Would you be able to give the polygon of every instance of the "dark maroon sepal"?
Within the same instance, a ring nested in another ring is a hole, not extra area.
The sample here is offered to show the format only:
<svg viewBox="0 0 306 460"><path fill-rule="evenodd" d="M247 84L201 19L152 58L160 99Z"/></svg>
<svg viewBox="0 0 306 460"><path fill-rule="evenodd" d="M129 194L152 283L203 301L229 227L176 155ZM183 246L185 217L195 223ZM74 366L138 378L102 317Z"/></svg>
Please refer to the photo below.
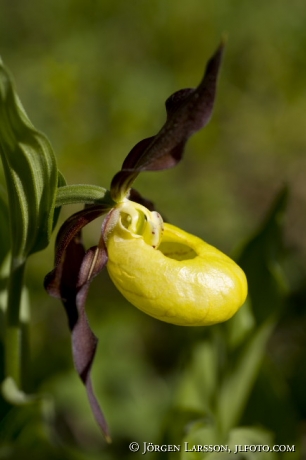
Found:
<svg viewBox="0 0 306 460"><path fill-rule="evenodd" d="M155 211L157 210L154 203L150 200L142 196L138 191L134 189L130 189L130 192L128 198L132 201L140 204L145 207L151 211Z"/></svg>
<svg viewBox="0 0 306 460"><path fill-rule="evenodd" d="M111 184L111 192L112 198L116 201L125 196L136 178L141 171L150 170L161 170L170 168L174 166L181 160L185 145L190 136L205 126L208 122L211 116L215 99L217 80L218 75L223 53L224 45L222 42L219 47L207 64L204 76L198 87L194 89L185 89L178 91L168 98L166 102L167 118L166 122L160 131L156 135L141 141L133 148L124 161L122 168L114 177Z"/></svg>
<svg viewBox="0 0 306 460"><path fill-rule="evenodd" d="M92 280L103 268L107 261L107 254L102 236L98 245L90 249L86 252L82 242L81 229L90 222L105 212L100 205L85 209L71 216L62 226L57 237L56 247L55 268L45 277L45 288L50 295L61 299L65 308L71 333L73 358L75 367L86 389L91 408L97 422L101 428L106 440L110 441L109 429L92 387L91 374L91 369L96 351L98 340L90 328L86 314L85 307L89 286Z"/></svg>

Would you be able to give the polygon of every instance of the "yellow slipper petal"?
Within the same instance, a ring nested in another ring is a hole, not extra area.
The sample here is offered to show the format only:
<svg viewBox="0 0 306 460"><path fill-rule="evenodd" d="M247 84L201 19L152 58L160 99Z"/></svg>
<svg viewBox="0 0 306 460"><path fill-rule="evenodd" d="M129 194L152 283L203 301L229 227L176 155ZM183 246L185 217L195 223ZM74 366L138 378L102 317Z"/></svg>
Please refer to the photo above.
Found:
<svg viewBox="0 0 306 460"><path fill-rule="evenodd" d="M198 238L170 224L164 224L164 230L160 229L161 242L157 249L152 247L142 235L132 230L125 220L127 214L119 212L116 223L107 234L106 241L109 259L107 265L108 272L115 285L125 298L135 306L146 313L160 320L174 324L188 326L201 326L210 325L230 319L244 302L247 294L247 282L244 273L236 263L217 249ZM156 214L146 210L145 228L144 233L152 226L148 213L154 216L152 220L157 221ZM137 205L138 211L141 205ZM154 237L157 233L153 231Z"/></svg>

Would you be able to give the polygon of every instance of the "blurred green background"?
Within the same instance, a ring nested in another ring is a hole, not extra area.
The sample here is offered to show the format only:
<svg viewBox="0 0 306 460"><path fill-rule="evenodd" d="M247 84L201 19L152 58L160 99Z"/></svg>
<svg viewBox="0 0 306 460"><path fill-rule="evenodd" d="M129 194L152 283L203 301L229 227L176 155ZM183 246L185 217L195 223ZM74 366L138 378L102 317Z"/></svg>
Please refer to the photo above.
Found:
<svg viewBox="0 0 306 460"><path fill-rule="evenodd" d="M287 183L290 191L284 226L284 244L281 251L281 267L287 281L281 296L266 302L276 325L266 353L266 369L261 371L241 417L241 424L267 427L279 444L289 442L301 446L306 443L306 403L303 389L306 382L306 367L303 359L306 342L305 284L306 224L305 208L306 192L305 169L306 132L304 120L306 109L306 3L300 0L242 1L185 0L179 1L154 0L146 1L77 0L45 1L0 0L0 55L14 77L17 90L31 121L50 138L56 154L59 168L69 183L90 183L107 187L130 149L140 140L155 134L165 121L164 100L177 89L198 85L206 63L225 33L228 39L213 117L209 125L189 141L183 162L175 169L157 173L143 173L134 186L154 202L171 223L199 236L227 253L238 254L263 221L280 189ZM59 303L47 296L42 287L44 274L52 269L53 247L31 257L27 273L31 304L31 366L29 374L29 390L52 395L54 401L29 409L2 410L5 415L0 434L3 445L0 458L18 458L21 452L31 452L32 458L137 458L137 454L128 454L129 441L160 443L163 438L172 444L179 444L188 431L188 424L205 413L200 396L191 391L188 378L199 373L198 378L211 372L204 344L218 344L225 328L189 329L163 324L138 311L119 296L105 272L94 281L88 303L90 322L100 342L94 369L94 382L114 438L113 446L107 447L92 419L85 393L72 366L69 334L63 309ZM96 245L101 222L95 222L85 231L88 245ZM257 281L258 303L265 304L265 277ZM264 378L272 361L277 378L270 389ZM71 206L62 211L60 222L81 207ZM268 247L279 235L278 230L269 234ZM266 405L272 395L276 396L270 412ZM189 460L203 457L189 455ZM223 357L226 353L216 346ZM252 298L253 310L257 300Z"/></svg>

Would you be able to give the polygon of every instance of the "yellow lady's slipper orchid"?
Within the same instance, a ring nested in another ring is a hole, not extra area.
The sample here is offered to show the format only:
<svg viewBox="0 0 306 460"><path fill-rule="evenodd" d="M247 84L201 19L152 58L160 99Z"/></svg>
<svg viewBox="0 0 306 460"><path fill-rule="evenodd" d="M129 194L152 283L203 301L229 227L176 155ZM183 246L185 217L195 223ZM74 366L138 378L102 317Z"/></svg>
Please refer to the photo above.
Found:
<svg viewBox="0 0 306 460"><path fill-rule="evenodd" d="M204 75L197 88L186 88L175 92L165 101L167 116L164 125L156 135L143 139L134 146L124 160L121 168L112 179L110 190L97 191L95 186L93 196L88 193L88 187L82 185L74 187L78 203L80 196L88 206L68 218L61 227L56 240L55 267L45 278L45 286L49 294L62 300L66 311L71 331L73 356L76 369L85 386L93 413L107 440L109 436L107 424L94 392L91 381L91 368L96 353L97 339L89 325L85 311L86 299L91 281L106 266L111 277L118 290L134 305L149 315L169 323L187 326L201 326L210 325L227 320L242 306L247 294L247 282L243 271L228 257L212 246L174 226L164 223L160 215L154 211L154 205L131 186L142 171L156 171L171 168L181 161L187 140L208 123L212 113L219 69L222 58L224 44L222 42L207 64ZM98 244L86 250L82 242L82 230L88 223L106 213ZM58 195L70 196L73 189L57 195L59 205L63 204Z"/></svg>
<svg viewBox="0 0 306 460"><path fill-rule="evenodd" d="M114 210L106 230L106 242L108 254L107 269L114 284L129 302L146 313L160 320L174 324L188 326L203 326L210 325L230 319L244 302L247 294L247 282L244 273L236 263L217 249L198 238L170 224L164 224L158 213L149 211L141 205L126 200Z"/></svg>

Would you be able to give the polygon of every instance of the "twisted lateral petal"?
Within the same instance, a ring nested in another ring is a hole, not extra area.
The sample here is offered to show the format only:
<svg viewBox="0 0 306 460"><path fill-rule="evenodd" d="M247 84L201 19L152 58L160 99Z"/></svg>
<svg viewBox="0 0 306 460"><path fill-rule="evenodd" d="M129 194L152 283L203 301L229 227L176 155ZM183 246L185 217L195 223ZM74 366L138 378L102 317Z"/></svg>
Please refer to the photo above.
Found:
<svg viewBox="0 0 306 460"><path fill-rule="evenodd" d="M122 168L114 177L111 184L111 195L114 200L118 202L129 193L128 191L141 171L158 170L168 169L175 166L182 158L185 145L190 136L202 128L208 123L212 113L215 98L218 75L223 53L224 43L222 42L207 64L204 76L197 88L191 89L189 88L177 91L168 98L166 102L167 119L164 125L158 133L154 136L144 139L135 145L126 158L123 163Z"/></svg>
<svg viewBox="0 0 306 460"><path fill-rule="evenodd" d="M61 299L66 311L71 332L73 358L75 367L86 389L91 408L95 418L102 430L106 440L110 441L109 430L92 385L91 370L97 348L98 340L89 325L85 309L87 295L91 281L105 267L107 256L102 238L97 246L91 248L86 252L82 242L81 229L108 210L107 205L101 204L86 208L72 215L62 226L57 236L56 247L55 268L45 277L45 288L51 296Z"/></svg>
<svg viewBox="0 0 306 460"><path fill-rule="evenodd" d="M170 224L164 224L164 231L161 243L158 250L149 245L138 235L134 237L128 228L124 228L119 221L107 236L108 263L107 268L112 280L120 292L135 306L146 313L160 320L178 325L191 326L201 326L210 325L227 320L241 307L245 300L247 293L247 282L244 273L236 263L220 251L194 236Z"/></svg>

